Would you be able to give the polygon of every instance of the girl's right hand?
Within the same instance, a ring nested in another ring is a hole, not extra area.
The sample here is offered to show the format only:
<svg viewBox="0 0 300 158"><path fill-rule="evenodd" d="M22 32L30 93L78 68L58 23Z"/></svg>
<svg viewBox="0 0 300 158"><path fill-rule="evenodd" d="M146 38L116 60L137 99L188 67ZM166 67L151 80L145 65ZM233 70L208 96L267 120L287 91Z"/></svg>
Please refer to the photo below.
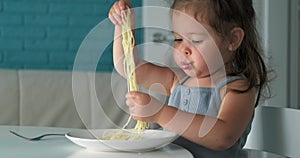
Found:
<svg viewBox="0 0 300 158"><path fill-rule="evenodd" d="M114 25L122 25L123 21L122 23L122 14L120 14L128 8L126 7L132 8L132 4L131 4L130 0L118 0L120 1L115 2L113 6L111 8L109 12L109 18Z"/></svg>

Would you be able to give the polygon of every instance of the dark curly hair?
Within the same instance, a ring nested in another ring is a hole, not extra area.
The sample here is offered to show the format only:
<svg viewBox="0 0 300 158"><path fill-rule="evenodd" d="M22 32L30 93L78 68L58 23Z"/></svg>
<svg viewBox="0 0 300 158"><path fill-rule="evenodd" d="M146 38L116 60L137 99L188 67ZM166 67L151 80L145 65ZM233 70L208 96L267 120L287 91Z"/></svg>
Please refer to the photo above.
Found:
<svg viewBox="0 0 300 158"><path fill-rule="evenodd" d="M260 39L256 27L255 11L253 7L253 3L252 0L175 0L170 8L177 10L192 10L196 12L197 16L196 15L197 20L203 21L210 25L219 35L221 38L225 38L234 27L239 27L243 29L245 34L244 38L240 46L234 53L232 64L232 69L226 70L227 75L239 75L243 76L247 79L249 83L249 87L244 91L239 92L245 92L254 87L258 89L258 98L256 104L257 106L262 89L266 90L264 96L266 97L270 97L270 91L267 83L269 82L268 75L269 70L268 70L263 57L263 50L260 44Z"/></svg>

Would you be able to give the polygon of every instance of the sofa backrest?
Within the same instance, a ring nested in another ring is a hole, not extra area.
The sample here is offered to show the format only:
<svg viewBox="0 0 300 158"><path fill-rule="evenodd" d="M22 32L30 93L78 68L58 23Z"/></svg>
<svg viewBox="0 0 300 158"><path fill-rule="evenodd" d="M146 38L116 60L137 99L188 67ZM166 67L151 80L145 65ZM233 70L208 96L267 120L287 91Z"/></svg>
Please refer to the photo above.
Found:
<svg viewBox="0 0 300 158"><path fill-rule="evenodd" d="M111 73L76 72L76 74L80 74L81 80L74 85L74 73L70 71L29 70L0 70L0 125L15 125L38 126L53 126L79 128L115 128L124 124L129 116L126 111L122 107L124 103L123 99L125 94L126 83L122 82L112 84L112 77ZM112 93L112 89L123 90L119 97L120 99L116 99L116 95Z"/></svg>

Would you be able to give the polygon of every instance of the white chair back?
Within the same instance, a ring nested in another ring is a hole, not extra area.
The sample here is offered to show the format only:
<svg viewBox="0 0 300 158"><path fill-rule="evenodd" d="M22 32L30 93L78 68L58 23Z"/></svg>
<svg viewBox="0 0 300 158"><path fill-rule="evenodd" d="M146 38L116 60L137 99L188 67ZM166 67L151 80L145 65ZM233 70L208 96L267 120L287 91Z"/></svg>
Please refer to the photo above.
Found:
<svg viewBox="0 0 300 158"><path fill-rule="evenodd" d="M246 143L245 148L262 150L285 156L292 157L300 157L300 110L295 109L272 107L260 106L255 109L255 115L252 126L252 129L249 135Z"/></svg>

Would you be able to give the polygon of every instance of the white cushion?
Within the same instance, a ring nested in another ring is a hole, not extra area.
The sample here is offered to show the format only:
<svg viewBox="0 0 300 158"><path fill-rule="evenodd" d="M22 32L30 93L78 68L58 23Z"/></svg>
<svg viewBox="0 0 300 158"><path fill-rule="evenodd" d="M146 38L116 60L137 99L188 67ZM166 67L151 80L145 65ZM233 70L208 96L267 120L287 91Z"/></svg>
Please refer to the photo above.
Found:
<svg viewBox="0 0 300 158"><path fill-rule="evenodd" d="M75 106L72 93L72 72L64 71L30 71L20 71L19 75L20 83L20 125L54 126L73 127L84 127L79 116L78 115Z"/></svg>
<svg viewBox="0 0 300 158"><path fill-rule="evenodd" d="M18 73L17 71L5 70L0 70L0 113L1 111L0 118L0 124L4 124L17 125L19 124L19 88Z"/></svg>
<svg viewBox="0 0 300 158"><path fill-rule="evenodd" d="M127 89L125 80L118 75L109 73L99 72L95 73L93 72L77 71L37 70L0 70L0 108L1 112L0 119L0 124L34 126L54 126L61 127L84 128L121 128L129 118L127 106L125 104L125 96ZM133 120L131 126L136 125Z"/></svg>

